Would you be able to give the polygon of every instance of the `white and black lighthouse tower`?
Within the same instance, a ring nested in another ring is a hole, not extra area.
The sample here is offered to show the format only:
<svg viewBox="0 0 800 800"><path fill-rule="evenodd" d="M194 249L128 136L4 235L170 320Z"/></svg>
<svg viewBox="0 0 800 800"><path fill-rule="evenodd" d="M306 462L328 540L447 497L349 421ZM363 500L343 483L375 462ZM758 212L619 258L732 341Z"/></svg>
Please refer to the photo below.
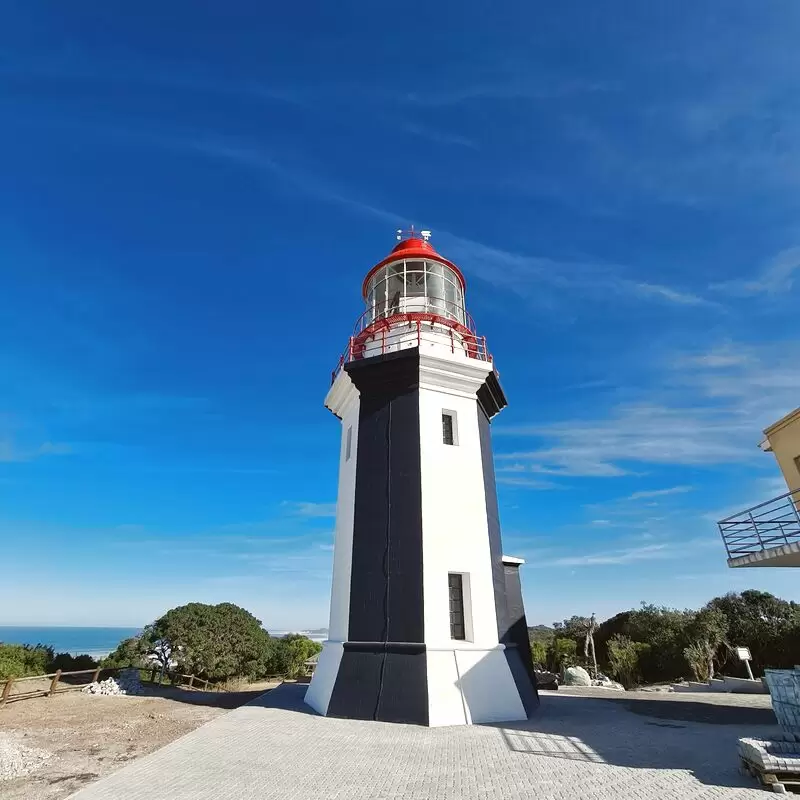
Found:
<svg viewBox="0 0 800 800"><path fill-rule="evenodd" d="M410 231L367 275L362 286L366 307L335 373L324 404L341 420L342 428L329 635L305 699L320 714L349 718L411 723L434 726L525 719L538 704L519 578L520 559L505 557L502 551L489 422L507 403L484 338L478 336L464 303L465 279L456 265L439 255L428 241L429 234Z"/></svg>

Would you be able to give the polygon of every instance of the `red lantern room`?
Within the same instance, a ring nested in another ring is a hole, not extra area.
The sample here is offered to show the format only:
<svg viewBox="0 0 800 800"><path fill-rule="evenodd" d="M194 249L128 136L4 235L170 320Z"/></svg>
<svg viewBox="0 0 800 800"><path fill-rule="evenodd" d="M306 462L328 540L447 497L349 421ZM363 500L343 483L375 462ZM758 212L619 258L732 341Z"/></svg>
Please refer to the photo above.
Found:
<svg viewBox="0 0 800 800"><path fill-rule="evenodd" d="M449 350L452 355L490 360L484 338L478 336L471 318L465 307L465 279L458 267L438 253L430 243L430 231L415 232L413 227L408 231L397 230L398 245L368 272L363 283L362 292L367 308L357 322L347 350L341 359L333 377L344 362L412 347L433 348L440 352Z"/></svg>

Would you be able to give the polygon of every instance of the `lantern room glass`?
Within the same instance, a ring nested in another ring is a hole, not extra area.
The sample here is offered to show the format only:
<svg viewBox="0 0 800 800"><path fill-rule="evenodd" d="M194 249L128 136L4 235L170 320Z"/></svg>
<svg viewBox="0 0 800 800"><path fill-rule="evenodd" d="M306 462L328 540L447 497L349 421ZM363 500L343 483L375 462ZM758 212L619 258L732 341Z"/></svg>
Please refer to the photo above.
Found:
<svg viewBox="0 0 800 800"><path fill-rule="evenodd" d="M419 259L401 259L384 266L373 275L368 284L366 293L369 315L372 321L404 313L428 313L466 324L463 289L456 273L448 267L438 262Z"/></svg>

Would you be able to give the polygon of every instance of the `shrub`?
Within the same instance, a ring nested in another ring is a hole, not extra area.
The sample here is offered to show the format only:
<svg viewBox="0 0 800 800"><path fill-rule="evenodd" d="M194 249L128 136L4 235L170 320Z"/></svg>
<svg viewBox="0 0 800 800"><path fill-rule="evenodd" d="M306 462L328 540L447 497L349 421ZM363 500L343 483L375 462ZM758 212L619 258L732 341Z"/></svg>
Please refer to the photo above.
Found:
<svg viewBox="0 0 800 800"><path fill-rule="evenodd" d="M547 663L548 653L548 647L546 643L542 641L531 641L531 648L532 660L534 664L543 666Z"/></svg>
<svg viewBox="0 0 800 800"><path fill-rule="evenodd" d="M320 644L300 634L289 634L283 638L275 640L275 647L267 669L264 674L275 674L293 678L303 674L305 661L320 652L323 648Z"/></svg>
<svg viewBox="0 0 800 800"><path fill-rule="evenodd" d="M644 643L636 642L621 634L615 634L608 642L608 649L610 669L613 676L628 689L639 681L640 674L639 660L641 656L650 650L650 646Z"/></svg>
<svg viewBox="0 0 800 800"><path fill-rule="evenodd" d="M52 661L54 656L52 648L41 644L36 645L0 644L0 679L6 679L12 677L24 677L48 673L48 664Z"/></svg>
<svg viewBox="0 0 800 800"><path fill-rule="evenodd" d="M68 653L58 653L47 666L47 672L54 672L58 670L67 671L77 671L97 668L99 662L89 655L85 654L74 656Z"/></svg>

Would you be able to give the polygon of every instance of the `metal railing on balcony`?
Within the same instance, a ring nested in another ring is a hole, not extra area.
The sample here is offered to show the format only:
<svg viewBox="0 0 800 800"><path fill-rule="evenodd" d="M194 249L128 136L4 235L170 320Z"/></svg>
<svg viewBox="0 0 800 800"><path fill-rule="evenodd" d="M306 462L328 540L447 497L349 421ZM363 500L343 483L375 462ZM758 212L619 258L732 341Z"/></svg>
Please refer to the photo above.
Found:
<svg viewBox="0 0 800 800"><path fill-rule="evenodd" d="M458 320L426 312L416 312L398 313L386 318L371 319L369 310L357 322L355 330L331 375L332 383L346 362L414 347L421 348L430 347L469 358L491 362L492 358L487 348L486 339L476 333L471 317L464 312L464 324Z"/></svg>
<svg viewBox="0 0 800 800"><path fill-rule="evenodd" d="M796 490L745 510L718 522L718 526L729 558L735 558L761 552L765 550L800 541L800 490Z"/></svg>

